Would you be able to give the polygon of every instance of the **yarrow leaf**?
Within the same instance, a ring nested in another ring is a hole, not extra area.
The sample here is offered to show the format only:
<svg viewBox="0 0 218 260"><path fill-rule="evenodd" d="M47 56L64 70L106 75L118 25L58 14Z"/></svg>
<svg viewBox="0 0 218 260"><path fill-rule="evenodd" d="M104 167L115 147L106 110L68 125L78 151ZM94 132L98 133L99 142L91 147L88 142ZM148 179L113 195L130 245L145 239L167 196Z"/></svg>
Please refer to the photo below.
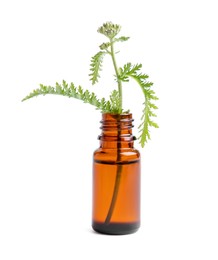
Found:
<svg viewBox="0 0 218 260"><path fill-rule="evenodd" d="M105 42L107 43L103 43L98 47L102 50L107 50L111 45L111 43L109 42Z"/></svg>
<svg viewBox="0 0 218 260"><path fill-rule="evenodd" d="M40 84L40 88L36 89L23 99L22 101L24 101L37 96L44 95L52 94L55 95L60 95L81 100L85 103L87 103L96 107L96 109L100 110L104 113L117 113L118 109L118 105L119 101L118 97L117 92L116 90L112 91L110 98L110 100L106 100L105 98L98 99L94 93L87 90L83 90L82 86L74 87L76 86L72 83L69 85L63 80L62 84L56 83L55 87L50 86L46 86L42 84Z"/></svg>
<svg viewBox="0 0 218 260"><path fill-rule="evenodd" d="M139 64L133 65L130 63L126 63L120 70L120 74L119 78L124 82L130 81L129 80L129 78L132 78L138 83L142 90L144 95L145 101L143 104L144 105L143 114L141 118L142 122L139 126L139 132L140 134L138 138L140 143L143 148L145 144L150 138L149 127L153 127L158 128L158 124L153 121L152 122L152 117L156 117L156 114L151 110L153 109L154 110L158 108L156 105L150 102L152 100L157 100L159 99L155 96L155 92L150 88L153 84L152 82L148 82L147 80L148 76L147 74L143 74L139 72L143 65Z"/></svg>
<svg viewBox="0 0 218 260"><path fill-rule="evenodd" d="M92 72L88 75L91 77L90 79L93 85L98 82L98 78L100 78L100 74L99 72L100 72L102 68L103 58L107 53L105 51L101 51L99 52L94 56L91 58L90 70Z"/></svg>
<svg viewBox="0 0 218 260"><path fill-rule="evenodd" d="M110 102L113 108L113 113L118 113L120 105L119 92L117 90L113 90L110 96Z"/></svg>
<svg viewBox="0 0 218 260"><path fill-rule="evenodd" d="M116 38L115 37L114 42L123 42L129 40L130 37L120 36L122 37Z"/></svg>

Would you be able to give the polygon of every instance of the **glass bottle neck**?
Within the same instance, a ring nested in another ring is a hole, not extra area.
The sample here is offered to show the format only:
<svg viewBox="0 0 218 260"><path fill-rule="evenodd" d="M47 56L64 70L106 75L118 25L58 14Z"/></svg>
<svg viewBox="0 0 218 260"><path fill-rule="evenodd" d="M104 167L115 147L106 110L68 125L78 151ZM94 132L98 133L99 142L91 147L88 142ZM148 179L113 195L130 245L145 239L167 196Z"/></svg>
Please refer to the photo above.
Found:
<svg viewBox="0 0 218 260"><path fill-rule="evenodd" d="M132 134L132 129L133 127L132 122L134 121L132 118L132 114L116 114L104 113L106 114L102 114L101 127L102 131L101 136L100 134L98 138L100 141L100 146L103 148L115 149L126 148L133 148L135 138Z"/></svg>

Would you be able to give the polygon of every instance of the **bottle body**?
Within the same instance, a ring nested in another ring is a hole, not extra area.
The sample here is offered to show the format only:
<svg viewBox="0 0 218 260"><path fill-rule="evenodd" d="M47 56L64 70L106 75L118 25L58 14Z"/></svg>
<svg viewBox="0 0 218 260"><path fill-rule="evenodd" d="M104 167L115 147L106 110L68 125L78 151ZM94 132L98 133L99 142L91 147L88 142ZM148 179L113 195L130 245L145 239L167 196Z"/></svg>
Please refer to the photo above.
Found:
<svg viewBox="0 0 218 260"><path fill-rule="evenodd" d="M132 135L132 114L119 115L103 114L102 127L102 133L99 138L100 140L100 148L94 152L93 169L93 215L92 226L95 231L108 234L128 234L137 231L140 225L140 154L133 146L134 138Z"/></svg>

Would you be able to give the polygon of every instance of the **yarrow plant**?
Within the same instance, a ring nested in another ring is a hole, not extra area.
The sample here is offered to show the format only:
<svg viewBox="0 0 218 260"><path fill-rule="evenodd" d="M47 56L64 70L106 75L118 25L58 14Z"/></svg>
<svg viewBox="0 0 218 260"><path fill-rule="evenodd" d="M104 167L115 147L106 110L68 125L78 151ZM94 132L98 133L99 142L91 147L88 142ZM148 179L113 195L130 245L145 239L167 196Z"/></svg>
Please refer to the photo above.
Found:
<svg viewBox="0 0 218 260"><path fill-rule="evenodd" d="M143 147L150 137L149 129L152 127L158 128L158 125L152 119L157 116L154 111L158 108L157 107L154 102L158 99L153 89L152 90L153 83L148 80L148 75L141 72L142 64L137 64L125 63L122 67L118 67L115 56L116 53L114 47L117 42L124 42L130 39L127 37L118 35L121 29L120 25L107 22L102 25L97 31L107 37L107 42L102 43L99 47L100 51L91 58L90 70L90 74L89 74L92 85L98 83L100 77L100 73L102 69L103 60L106 55L111 55L113 65L115 72L115 77L117 84L117 88L112 91L108 100L104 98L99 99L95 93L85 90L80 86L76 87L73 82L69 84L65 81L58 83L54 86L46 86L40 83L40 88L34 90L21 101L23 101L40 95L55 94L75 98L81 100L94 106L103 113L122 114L128 112L123 109L123 104L122 85L132 79L136 81L141 89L144 97L143 109L142 113L141 122L139 126L139 136L138 138L141 145Z"/></svg>

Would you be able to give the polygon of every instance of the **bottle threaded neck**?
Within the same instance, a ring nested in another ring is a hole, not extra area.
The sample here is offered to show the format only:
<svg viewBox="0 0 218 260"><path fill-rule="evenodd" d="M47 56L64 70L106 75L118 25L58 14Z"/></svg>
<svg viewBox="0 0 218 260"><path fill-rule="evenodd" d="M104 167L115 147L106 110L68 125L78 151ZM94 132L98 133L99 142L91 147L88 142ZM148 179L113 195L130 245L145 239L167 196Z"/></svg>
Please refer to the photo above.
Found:
<svg viewBox="0 0 218 260"><path fill-rule="evenodd" d="M132 121L133 123L134 119L132 119L132 114L120 114L122 115L116 114L111 114L105 113L107 114L102 114L102 120L100 121L102 125L100 128L104 131L111 130L117 130L121 131L125 130L129 130L133 128Z"/></svg>
<svg viewBox="0 0 218 260"><path fill-rule="evenodd" d="M135 138L132 134L132 130L133 126L132 122L134 121L132 118L132 114L116 114L104 113L106 114L102 114L101 127L99 128L103 131L102 132L98 139L102 142L115 142L116 144L113 146L117 147L117 143L128 143L132 146L135 139Z"/></svg>

